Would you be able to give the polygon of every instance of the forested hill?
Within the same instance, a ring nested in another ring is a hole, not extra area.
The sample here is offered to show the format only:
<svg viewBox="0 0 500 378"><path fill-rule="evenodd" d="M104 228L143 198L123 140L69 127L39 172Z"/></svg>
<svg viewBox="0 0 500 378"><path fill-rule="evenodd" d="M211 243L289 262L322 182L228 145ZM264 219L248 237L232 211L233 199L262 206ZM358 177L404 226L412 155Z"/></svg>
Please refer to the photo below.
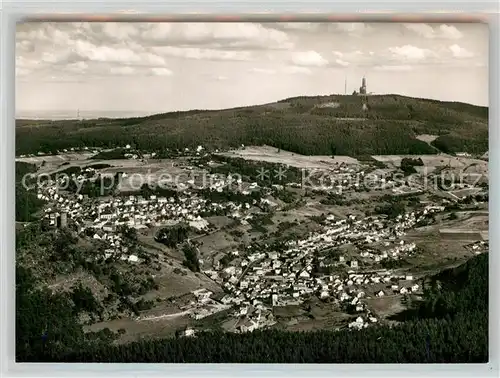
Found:
<svg viewBox="0 0 500 378"><path fill-rule="evenodd" d="M340 155L395 154L418 154L435 153L436 149L415 137L422 134L438 135L432 145L445 152L466 152L484 154L488 148L488 108L465 104L413 98L396 95L352 96L333 95L326 96L290 98L270 104L223 110L195 110L183 112L174 112L137 118L53 121L16 120L16 154L43 152L52 152L72 147L115 147L130 144L142 150L155 150L191 147L201 144L210 148L265 144L307 155L336 154Z"/></svg>

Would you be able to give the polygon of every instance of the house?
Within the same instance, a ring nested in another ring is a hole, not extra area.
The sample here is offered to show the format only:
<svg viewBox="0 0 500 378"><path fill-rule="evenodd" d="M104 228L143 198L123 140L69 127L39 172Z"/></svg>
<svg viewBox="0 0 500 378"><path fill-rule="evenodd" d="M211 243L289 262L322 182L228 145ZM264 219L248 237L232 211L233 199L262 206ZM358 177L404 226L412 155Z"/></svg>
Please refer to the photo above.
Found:
<svg viewBox="0 0 500 378"><path fill-rule="evenodd" d="M342 292L340 296L340 301L345 301L349 299L350 299L350 297L347 293L343 292Z"/></svg>
<svg viewBox="0 0 500 378"><path fill-rule="evenodd" d="M382 291L379 291L376 295L377 297L381 297L385 295L384 291L380 290Z"/></svg>
<svg viewBox="0 0 500 378"><path fill-rule="evenodd" d="M278 295L276 294L274 294L271 296L272 300L272 305L274 306L278 306Z"/></svg>
<svg viewBox="0 0 500 378"><path fill-rule="evenodd" d="M310 274L307 271L303 270L299 275L299 277L304 278L310 278Z"/></svg>

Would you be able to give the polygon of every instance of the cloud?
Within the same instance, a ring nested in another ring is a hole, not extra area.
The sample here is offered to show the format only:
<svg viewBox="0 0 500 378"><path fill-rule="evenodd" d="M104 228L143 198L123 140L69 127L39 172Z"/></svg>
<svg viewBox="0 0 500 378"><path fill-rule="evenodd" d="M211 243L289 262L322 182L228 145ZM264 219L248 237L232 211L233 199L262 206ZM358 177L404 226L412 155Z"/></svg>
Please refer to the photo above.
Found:
<svg viewBox="0 0 500 378"><path fill-rule="evenodd" d="M474 54L466 49L461 47L456 44L449 46L449 49L455 58L470 58L474 56Z"/></svg>
<svg viewBox="0 0 500 378"><path fill-rule="evenodd" d="M72 63L67 65L65 68L67 71L75 73L80 73L78 74L84 73L88 70L89 66L86 62L82 61L80 61L78 62Z"/></svg>
<svg viewBox="0 0 500 378"><path fill-rule="evenodd" d="M136 71L134 68L133 68L129 66L120 67L116 66L118 67L111 67L110 69L110 73L116 75L131 75L137 72Z"/></svg>
<svg viewBox="0 0 500 378"><path fill-rule="evenodd" d="M350 36L355 37L361 37L367 33L373 31L373 26L366 23L357 22L353 23L345 22L341 22L339 23L334 23L329 25L329 31L344 33Z"/></svg>
<svg viewBox="0 0 500 378"><path fill-rule="evenodd" d="M82 59L94 62L128 64L142 66L161 66L166 64L165 59L155 54L144 52L137 52L132 49L124 47L97 46L89 42L82 40L78 40L71 44L73 53L77 55Z"/></svg>
<svg viewBox="0 0 500 378"><path fill-rule="evenodd" d="M295 65L299 66L312 67L319 67L326 66L329 62L321 55L315 51L310 50L308 51L293 53L292 57L292 61Z"/></svg>
<svg viewBox="0 0 500 378"><path fill-rule="evenodd" d="M125 40L134 39L138 37L141 32L141 28L136 25L132 23L103 23L101 26L101 32L104 37L109 40L115 42L120 42Z"/></svg>
<svg viewBox="0 0 500 378"><path fill-rule="evenodd" d="M167 68L169 58L221 61L248 61L253 59L256 51L265 50L290 49L293 45L287 33L256 23L94 23L77 22L73 23L29 23L17 25L16 41L17 55L26 60L16 61L20 68L16 71L17 75L40 72L44 70L62 70L74 73L88 72L98 75L105 75L111 65L134 67L136 73L152 73L151 68Z"/></svg>
<svg viewBox="0 0 500 378"><path fill-rule="evenodd" d="M463 34L454 26L450 25L442 24L438 27L434 27L424 23L411 23L409 24L404 24L404 27L409 30L424 38L429 39L459 39L463 37Z"/></svg>
<svg viewBox="0 0 500 378"><path fill-rule="evenodd" d="M254 23L159 23L155 24L145 24L144 30L141 34L142 40L151 44L164 44L181 46L190 46L202 44L206 46L217 47L223 46L228 47L271 49L285 49L293 47L293 43L290 40L288 34L282 31L267 27L262 24Z"/></svg>
<svg viewBox="0 0 500 378"><path fill-rule="evenodd" d="M167 68L161 67L155 67L150 69L153 75L158 76L170 76L174 73L172 71Z"/></svg>
<svg viewBox="0 0 500 378"><path fill-rule="evenodd" d="M435 33L433 27L427 24L421 23L411 23L409 24L404 24L404 27L409 30L425 38L431 39L435 37Z"/></svg>
<svg viewBox="0 0 500 378"><path fill-rule="evenodd" d="M281 23L277 23L270 25L274 28L279 30L290 31L311 32L315 32L319 30L321 28L322 24L323 23L303 22L279 22Z"/></svg>
<svg viewBox="0 0 500 378"><path fill-rule="evenodd" d="M405 72L410 71L414 69L415 68L409 65L382 65L380 66L376 66L373 68L377 71L390 71Z"/></svg>
<svg viewBox="0 0 500 378"><path fill-rule="evenodd" d="M344 67L349 66L349 63L341 59L336 59L335 62L336 63L339 65Z"/></svg>
<svg viewBox="0 0 500 378"><path fill-rule="evenodd" d="M35 60L29 59L23 56L18 54L16 57L16 67L21 68L27 69L31 69L37 66L38 62Z"/></svg>
<svg viewBox="0 0 500 378"><path fill-rule="evenodd" d="M378 60L383 59L383 56L375 56L375 54L364 53L364 52L357 50L353 51L344 51L346 52L334 51L332 52L333 60L332 66L338 67L357 66L368 66L376 64Z"/></svg>
<svg viewBox="0 0 500 378"><path fill-rule="evenodd" d="M16 51L17 53L21 53L32 52L34 48L34 46L32 42L28 40L23 40L19 41L16 41Z"/></svg>
<svg viewBox="0 0 500 378"><path fill-rule="evenodd" d="M405 45L397 47L391 47L387 50L392 54L392 58L396 59L414 61L421 61L433 56L435 55L431 50L427 49L423 49L412 45Z"/></svg>
<svg viewBox="0 0 500 378"><path fill-rule="evenodd" d="M460 39L464 36L463 35L455 26L451 26L444 24L440 26L441 37L449 39Z"/></svg>
<svg viewBox="0 0 500 378"><path fill-rule="evenodd" d="M395 30L393 25L386 30L382 24L350 23L209 23L126 23L88 22L54 23L30 23L17 25L16 42L16 76L30 79L59 75L60 80L72 79L79 75L86 78L133 74L138 76L151 75L172 75L172 67L182 66L188 58L192 67L207 62L209 81L230 71L230 77L237 69L246 72L249 67L273 68L276 74L313 74L315 68L328 67L334 68L355 67L366 69L373 67L397 67L390 70L403 70L402 66L433 65L473 66L481 55L474 45L466 45L472 52L451 43L437 43L437 39L456 40L463 36L455 25L439 24L406 24L398 27L427 39L427 44L413 45L407 35L397 33L387 36L387 30ZM224 71L214 72L219 61L224 61ZM390 68L376 68L382 70Z"/></svg>
<svg viewBox="0 0 500 378"><path fill-rule="evenodd" d="M172 57L181 58L201 60L217 60L240 61L252 60L252 53L248 51L230 51L206 48L190 47L181 47L165 46L163 47L153 47L152 51L164 57L168 56Z"/></svg>

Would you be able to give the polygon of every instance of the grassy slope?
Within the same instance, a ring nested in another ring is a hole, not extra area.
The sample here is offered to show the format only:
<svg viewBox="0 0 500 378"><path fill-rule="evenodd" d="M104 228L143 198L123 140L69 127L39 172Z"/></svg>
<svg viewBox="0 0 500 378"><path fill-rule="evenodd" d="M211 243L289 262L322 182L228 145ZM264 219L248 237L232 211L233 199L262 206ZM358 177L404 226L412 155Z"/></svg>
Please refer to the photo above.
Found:
<svg viewBox="0 0 500 378"><path fill-rule="evenodd" d="M422 154L435 152L431 147L415 138L418 134L432 134L440 136L433 144L445 152L460 152L485 153L488 148L488 108L459 103L443 102L392 95L368 96L368 110L363 110L361 96L327 96L291 98L271 104L223 110L175 112L138 118L118 119L103 119L80 121L41 121L17 120L17 154L54 150L83 145L91 146L112 147L131 143L142 149L179 148L201 144L210 147L224 147L245 144L267 144L305 154L339 154L351 155L374 154ZM337 102L337 107L316 108L317 104Z"/></svg>

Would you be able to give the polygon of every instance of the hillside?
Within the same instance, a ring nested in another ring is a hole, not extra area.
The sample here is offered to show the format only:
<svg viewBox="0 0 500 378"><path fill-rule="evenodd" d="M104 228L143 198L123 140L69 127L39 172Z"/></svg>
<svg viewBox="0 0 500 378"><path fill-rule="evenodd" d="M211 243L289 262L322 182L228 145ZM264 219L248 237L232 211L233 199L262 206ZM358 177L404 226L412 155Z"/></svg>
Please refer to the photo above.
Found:
<svg viewBox="0 0 500 378"><path fill-rule="evenodd" d="M275 330L255 331L249 334L236 334L213 332L204 332L193 338L143 340L124 345L110 345L111 335L105 333L101 335L84 334L74 319L75 315L66 309L72 307L71 300L61 294L51 295L44 291L30 291L33 279L28 271L18 270L17 296L22 299L17 302L17 331L25 330L17 341L17 361L85 362L108 362L199 363L213 362L254 363L365 363L370 362L387 363L485 363L488 358L488 255L484 254L473 258L460 267L445 271L431 278L433 282L439 281L441 285L432 284L425 290L422 302L414 305L419 316L393 327L381 326L359 331L319 331L298 333ZM52 337L43 348L38 332L49 319L52 326ZM43 314L32 324L33 320L28 314ZM40 313L40 303L52 311Z"/></svg>
<svg viewBox="0 0 500 378"><path fill-rule="evenodd" d="M476 154L484 154L488 148L488 108L459 103L444 102L393 95L368 96L364 107L362 98L358 96L331 95L327 96L290 98L270 104L223 110L197 110L161 114L138 118L55 121L16 120L16 154L28 154L40 151L51 152L71 147L85 146L92 147L113 147L131 144L142 150L156 150L182 148L201 144L208 147L217 148L264 144L307 155L337 154L341 155L434 154L435 148L415 137L422 134L437 135L432 145L447 153L467 151Z"/></svg>

